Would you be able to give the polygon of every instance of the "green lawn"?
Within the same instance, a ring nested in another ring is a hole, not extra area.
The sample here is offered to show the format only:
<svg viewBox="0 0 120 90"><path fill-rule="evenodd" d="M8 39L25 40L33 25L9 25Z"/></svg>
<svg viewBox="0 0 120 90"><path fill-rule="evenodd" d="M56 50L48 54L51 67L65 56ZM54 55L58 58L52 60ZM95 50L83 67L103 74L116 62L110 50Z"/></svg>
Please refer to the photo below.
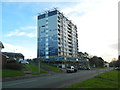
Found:
<svg viewBox="0 0 120 90"><path fill-rule="evenodd" d="M9 77L22 76L26 74L21 70L18 70L8 69L2 69L2 77ZM29 65L28 64L24 65L24 66L29 69L32 73L33 75L38 73L38 67L34 65ZM40 68L40 73L47 73L47 72L41 69ZM0 71L1 71L1 70L0 69ZM1 75L0 74L0 76L1 76Z"/></svg>
<svg viewBox="0 0 120 90"><path fill-rule="evenodd" d="M21 76L25 75L23 71L21 70L17 70L7 69L3 69L2 72L2 77L10 77Z"/></svg>
<svg viewBox="0 0 120 90"><path fill-rule="evenodd" d="M33 73L31 74L37 74L38 72L38 67L35 65L25 64L27 65L23 65ZM40 68L40 73L47 73L47 72L41 69Z"/></svg>
<svg viewBox="0 0 120 90"><path fill-rule="evenodd" d="M108 71L99 75L98 75L95 77L84 81L70 86L67 88L76 88L80 87L91 88L118 88L118 73L120 73L120 72L119 72L115 70L110 70L112 71Z"/></svg>
<svg viewBox="0 0 120 90"><path fill-rule="evenodd" d="M119 72L115 70L110 70L112 71L108 71L99 75L95 76L98 77L100 77L105 78L111 80L118 81L118 73L120 73L120 72Z"/></svg>
<svg viewBox="0 0 120 90"><path fill-rule="evenodd" d="M0 69L0 77L2 77L2 69Z"/></svg>
<svg viewBox="0 0 120 90"><path fill-rule="evenodd" d="M58 68L54 66L47 64L41 63L41 65L50 69L54 71L55 72L60 72L62 71Z"/></svg>

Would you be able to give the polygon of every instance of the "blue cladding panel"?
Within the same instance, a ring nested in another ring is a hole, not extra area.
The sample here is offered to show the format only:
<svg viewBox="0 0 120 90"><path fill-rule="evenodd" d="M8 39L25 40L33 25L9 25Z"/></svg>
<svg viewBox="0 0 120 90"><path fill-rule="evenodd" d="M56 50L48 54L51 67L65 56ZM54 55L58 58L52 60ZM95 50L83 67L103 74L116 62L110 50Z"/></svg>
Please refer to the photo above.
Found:
<svg viewBox="0 0 120 90"><path fill-rule="evenodd" d="M48 16L56 15L57 14L57 10L53 11L52 11L48 13Z"/></svg>
<svg viewBox="0 0 120 90"><path fill-rule="evenodd" d="M49 31L54 33L49 34L51 33L48 33L48 53L49 51L48 55L50 56L54 56L58 55L58 47L57 42L58 44L57 38L57 34L56 36L55 30L58 30L56 29ZM40 56L45 56L45 51L46 45L45 47L46 42L45 41L46 37L45 36L41 36L43 37L40 37L39 41L40 41L39 45L40 49L39 48L40 52ZM45 33L44 30L41 30L41 32Z"/></svg>
<svg viewBox="0 0 120 90"><path fill-rule="evenodd" d="M40 51L40 56L45 56L45 37L41 37L40 40L40 45L39 43Z"/></svg>
<svg viewBox="0 0 120 90"><path fill-rule="evenodd" d="M45 14L40 15L38 16L38 20L44 18L45 18Z"/></svg>
<svg viewBox="0 0 120 90"><path fill-rule="evenodd" d="M38 20L38 25L39 27L38 27L40 31L39 41L39 45L38 48L39 46L38 50L39 48L38 53L39 57L42 56L47 56L47 52L48 52L48 56L57 56L58 54L58 38L57 34L58 36L57 31L57 11L55 10L53 11L48 13L49 17L48 15L48 20L47 22L45 18L43 17L45 16L40 16L38 17L43 18L45 19L42 19ZM41 27L40 26L44 25L48 26L48 28L46 27ZM48 24L45 23L48 22ZM47 47L48 44L48 49Z"/></svg>
<svg viewBox="0 0 120 90"><path fill-rule="evenodd" d="M58 55L58 51L57 40L57 35L52 35L50 39L50 36L48 40L49 46L49 56L54 56Z"/></svg>

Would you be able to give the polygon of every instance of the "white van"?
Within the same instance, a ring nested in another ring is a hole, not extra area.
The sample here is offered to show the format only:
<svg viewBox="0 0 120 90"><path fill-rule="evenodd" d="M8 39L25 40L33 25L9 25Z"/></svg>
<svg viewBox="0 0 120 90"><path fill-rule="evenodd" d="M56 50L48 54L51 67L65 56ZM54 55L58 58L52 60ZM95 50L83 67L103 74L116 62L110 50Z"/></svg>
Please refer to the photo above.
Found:
<svg viewBox="0 0 120 90"><path fill-rule="evenodd" d="M74 68L74 66L70 66L66 68L66 71L67 73L72 72L77 72L77 70L78 69Z"/></svg>

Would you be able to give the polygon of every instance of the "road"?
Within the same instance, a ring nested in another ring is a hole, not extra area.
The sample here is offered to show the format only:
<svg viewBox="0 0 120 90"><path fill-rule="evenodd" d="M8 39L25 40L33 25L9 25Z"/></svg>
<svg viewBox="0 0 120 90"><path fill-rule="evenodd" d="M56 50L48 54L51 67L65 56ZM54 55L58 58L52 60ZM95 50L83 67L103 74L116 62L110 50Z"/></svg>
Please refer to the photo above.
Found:
<svg viewBox="0 0 120 90"><path fill-rule="evenodd" d="M26 79L18 80L3 82L2 84L2 88L66 88L68 86L81 81L91 78L97 75L106 71L111 70L111 68L105 68L105 69L89 70L78 70L78 72L76 73L62 73L54 75L50 75L41 77L38 77Z"/></svg>

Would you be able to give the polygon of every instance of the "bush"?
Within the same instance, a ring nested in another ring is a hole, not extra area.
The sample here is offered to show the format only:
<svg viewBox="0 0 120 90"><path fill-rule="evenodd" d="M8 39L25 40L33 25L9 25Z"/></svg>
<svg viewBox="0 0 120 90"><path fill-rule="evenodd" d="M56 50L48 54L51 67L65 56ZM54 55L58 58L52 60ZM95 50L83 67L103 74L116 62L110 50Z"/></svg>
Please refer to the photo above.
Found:
<svg viewBox="0 0 120 90"><path fill-rule="evenodd" d="M7 63L16 63L16 60L8 60Z"/></svg>
<svg viewBox="0 0 120 90"><path fill-rule="evenodd" d="M18 70L22 70L23 67L22 64L16 63L6 63L5 66L5 68L10 69Z"/></svg>

